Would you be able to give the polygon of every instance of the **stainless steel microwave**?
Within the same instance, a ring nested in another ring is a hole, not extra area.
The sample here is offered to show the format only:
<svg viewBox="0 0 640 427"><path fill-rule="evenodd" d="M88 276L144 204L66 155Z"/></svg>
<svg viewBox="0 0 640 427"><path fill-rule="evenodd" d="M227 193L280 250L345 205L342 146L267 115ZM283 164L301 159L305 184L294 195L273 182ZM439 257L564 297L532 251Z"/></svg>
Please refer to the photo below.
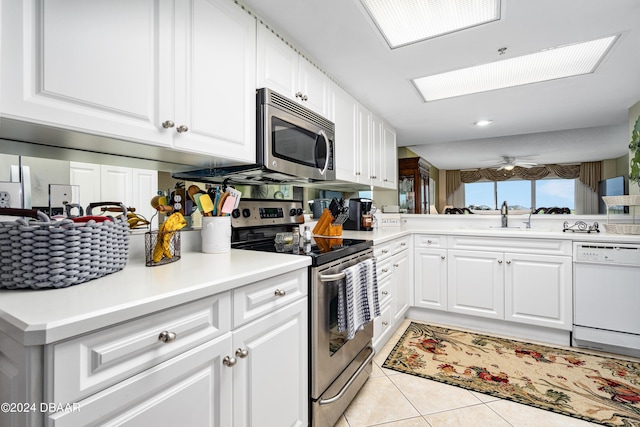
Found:
<svg viewBox="0 0 640 427"><path fill-rule="evenodd" d="M335 180L336 176L335 171L334 143L335 127L334 123L309 109L267 88L257 90L257 158L266 169L288 175L316 181L327 180Z"/></svg>

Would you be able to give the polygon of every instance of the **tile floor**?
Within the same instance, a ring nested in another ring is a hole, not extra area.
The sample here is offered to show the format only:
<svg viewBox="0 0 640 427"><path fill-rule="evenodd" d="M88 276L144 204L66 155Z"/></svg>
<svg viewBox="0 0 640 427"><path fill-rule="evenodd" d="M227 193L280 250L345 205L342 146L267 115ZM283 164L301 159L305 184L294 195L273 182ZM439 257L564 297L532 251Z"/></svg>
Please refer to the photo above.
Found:
<svg viewBox="0 0 640 427"><path fill-rule="evenodd" d="M399 328L375 358L372 375L334 427L442 427L449 426L514 427L595 427L599 425L524 405L444 384L381 368L389 353L408 325L408 319Z"/></svg>

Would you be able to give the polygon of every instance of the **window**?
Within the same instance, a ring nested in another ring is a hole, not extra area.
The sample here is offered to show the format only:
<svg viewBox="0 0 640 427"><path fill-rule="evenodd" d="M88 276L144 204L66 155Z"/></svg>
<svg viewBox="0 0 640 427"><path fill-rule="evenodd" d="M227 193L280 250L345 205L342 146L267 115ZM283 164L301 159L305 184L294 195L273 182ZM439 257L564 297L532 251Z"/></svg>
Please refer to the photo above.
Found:
<svg viewBox="0 0 640 427"><path fill-rule="evenodd" d="M575 179L550 178L536 181L520 180L510 180L497 182L489 181L470 183L464 184L465 200L465 206L473 210L487 210L498 209L502 202L506 200L510 210L527 210L531 208L546 207L567 207L573 212L575 208Z"/></svg>

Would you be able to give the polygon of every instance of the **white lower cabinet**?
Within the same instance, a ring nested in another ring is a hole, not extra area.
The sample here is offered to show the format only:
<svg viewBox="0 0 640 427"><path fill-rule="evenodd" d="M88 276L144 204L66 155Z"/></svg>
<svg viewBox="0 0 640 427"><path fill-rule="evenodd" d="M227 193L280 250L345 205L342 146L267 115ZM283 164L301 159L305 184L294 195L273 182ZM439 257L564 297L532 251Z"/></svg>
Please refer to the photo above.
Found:
<svg viewBox="0 0 640 427"><path fill-rule="evenodd" d="M0 414L0 424L37 426L80 427L91 425L126 426L186 426L233 427L268 426L299 427L308 425L308 334L307 269L303 268L178 306L45 346L23 347L0 332L0 398L6 402L32 402L39 410L30 414ZM56 403L55 407L46 406L46 402Z"/></svg>
<svg viewBox="0 0 640 427"><path fill-rule="evenodd" d="M448 310L452 312L463 313L479 316L500 319L504 319L504 284L502 264L502 254L492 252L448 250Z"/></svg>
<svg viewBox="0 0 640 427"><path fill-rule="evenodd" d="M378 288L381 316L374 319L374 330L373 345L378 351L388 339L395 328L403 319L410 304L411 276L411 261L409 248L411 239L407 236L374 246L374 253L377 263L377 270Z"/></svg>
<svg viewBox="0 0 640 427"><path fill-rule="evenodd" d="M233 427L267 426L275 426L290 427L308 425L308 400L307 299L303 298L233 332L233 346L236 363L232 368L233 374L234 418Z"/></svg>
<svg viewBox="0 0 640 427"><path fill-rule="evenodd" d="M232 372L223 365L223 358L231 352L231 334L227 332L225 336L202 345L167 361L79 402L69 411L56 412L48 417L48 426L71 427L92 425L133 426L152 425L159 426L163 425L216 426L223 427L232 425Z"/></svg>
<svg viewBox="0 0 640 427"><path fill-rule="evenodd" d="M417 234L414 238L414 249L415 306L430 309L565 330L572 330L572 262L570 241L545 239L487 238L463 236L434 236Z"/></svg>

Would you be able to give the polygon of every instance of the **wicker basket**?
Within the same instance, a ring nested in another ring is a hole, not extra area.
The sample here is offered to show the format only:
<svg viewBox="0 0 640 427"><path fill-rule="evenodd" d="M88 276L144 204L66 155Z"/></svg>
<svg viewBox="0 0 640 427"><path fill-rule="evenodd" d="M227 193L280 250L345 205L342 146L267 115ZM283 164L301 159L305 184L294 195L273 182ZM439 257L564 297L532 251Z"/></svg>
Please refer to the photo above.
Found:
<svg viewBox="0 0 640 427"><path fill-rule="evenodd" d="M47 216L36 210L10 209L0 209L0 215L30 217L36 221L19 218L14 221L0 223L0 288L13 289L37 289L60 288L83 283L123 269L128 259L129 233L125 207L117 202L92 203L87 209L87 214L91 215L91 208L96 206L119 205L124 212L121 217L103 221L88 218L85 223L82 217L55 222L51 222Z"/></svg>
<svg viewBox="0 0 640 427"><path fill-rule="evenodd" d="M635 224L635 207L640 205L640 195L623 195L619 196L601 196L607 207L607 222L604 226L608 233L617 234L640 234L640 224ZM630 211L632 223L621 224L613 223L609 223L609 216L611 207L615 207L616 206L630 206Z"/></svg>

